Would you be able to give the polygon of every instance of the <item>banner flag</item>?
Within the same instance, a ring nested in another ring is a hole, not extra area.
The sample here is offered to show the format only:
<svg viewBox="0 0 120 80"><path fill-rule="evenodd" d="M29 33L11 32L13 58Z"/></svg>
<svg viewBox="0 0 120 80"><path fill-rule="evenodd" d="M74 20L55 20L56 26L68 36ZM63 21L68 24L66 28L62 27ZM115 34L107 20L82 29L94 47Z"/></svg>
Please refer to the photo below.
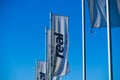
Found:
<svg viewBox="0 0 120 80"><path fill-rule="evenodd" d="M88 0L90 12L90 15L91 27L95 28L102 27L107 27L107 19L106 15L107 17L106 10L106 0ZM110 17L109 15L110 19L110 23L111 27L120 27L120 0L109 0L109 11Z"/></svg>
<svg viewBox="0 0 120 80"><path fill-rule="evenodd" d="M36 76L36 80L45 80L46 74L46 62L38 61L37 59L37 65L35 69L36 73L35 72Z"/></svg>
<svg viewBox="0 0 120 80"><path fill-rule="evenodd" d="M63 76L69 73L70 70L67 68L69 68L68 61L68 17L66 16L62 16L51 14L51 31L52 29L51 34L52 41L51 44L52 49L51 47L52 51L51 55L52 57L52 75L55 76Z"/></svg>

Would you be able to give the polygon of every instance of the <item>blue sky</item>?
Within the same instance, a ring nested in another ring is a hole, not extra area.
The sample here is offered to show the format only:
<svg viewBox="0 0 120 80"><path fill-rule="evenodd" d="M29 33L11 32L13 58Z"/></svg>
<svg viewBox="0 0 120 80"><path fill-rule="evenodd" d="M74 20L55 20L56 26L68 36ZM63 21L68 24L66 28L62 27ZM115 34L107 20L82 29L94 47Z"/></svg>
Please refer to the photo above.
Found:
<svg viewBox="0 0 120 80"><path fill-rule="evenodd" d="M45 26L49 27L50 26L50 22L49 13L51 12L55 14L66 15L64 16L69 16L69 60L70 68L71 72L66 76L63 77L62 80L82 80L82 43L81 30L82 24L81 26L82 21L81 14L81 0L0 0L0 80L34 80L34 67L36 63L36 59L44 60L45 54ZM92 35L90 32L91 29L90 26L87 2L86 3L86 37L87 67L87 80L108 80L107 56L107 39L106 28L94 29L93 30L94 33ZM120 75L119 77L120 71L120 28L118 27L116 28L112 28L112 41L113 63L113 68L114 80L120 80Z"/></svg>

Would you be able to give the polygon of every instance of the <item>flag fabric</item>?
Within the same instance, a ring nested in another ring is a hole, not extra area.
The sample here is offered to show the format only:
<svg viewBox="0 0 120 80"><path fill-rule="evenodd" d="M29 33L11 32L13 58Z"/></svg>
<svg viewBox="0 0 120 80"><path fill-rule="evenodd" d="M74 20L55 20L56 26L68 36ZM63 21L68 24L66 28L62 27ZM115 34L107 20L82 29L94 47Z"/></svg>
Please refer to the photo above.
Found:
<svg viewBox="0 0 120 80"><path fill-rule="evenodd" d="M36 80L45 80L46 76L46 62L40 61L37 60L37 64L35 69L36 73Z"/></svg>
<svg viewBox="0 0 120 80"><path fill-rule="evenodd" d="M51 52L52 59L52 75L55 76L63 76L69 73L69 69L67 68L69 68L68 61L68 17L66 16L62 16L51 14L51 31L52 29L51 34L52 41L51 44L52 49L51 47L52 53Z"/></svg>
<svg viewBox="0 0 120 80"><path fill-rule="evenodd" d="M90 13L90 15L91 27L95 28L102 27L107 27L107 21L106 6L106 0L88 0L89 7ZM120 0L109 0L109 12L110 16L109 14L110 20L110 26L115 27L119 27L120 25Z"/></svg>
<svg viewBox="0 0 120 80"><path fill-rule="evenodd" d="M54 76L52 80L61 80L61 77L59 76Z"/></svg>
<svg viewBox="0 0 120 80"><path fill-rule="evenodd" d="M51 70L50 72L51 68L51 30L49 29L47 29L47 68L48 80L52 79L50 78L51 76ZM61 77L59 76L53 76L52 80L61 80Z"/></svg>

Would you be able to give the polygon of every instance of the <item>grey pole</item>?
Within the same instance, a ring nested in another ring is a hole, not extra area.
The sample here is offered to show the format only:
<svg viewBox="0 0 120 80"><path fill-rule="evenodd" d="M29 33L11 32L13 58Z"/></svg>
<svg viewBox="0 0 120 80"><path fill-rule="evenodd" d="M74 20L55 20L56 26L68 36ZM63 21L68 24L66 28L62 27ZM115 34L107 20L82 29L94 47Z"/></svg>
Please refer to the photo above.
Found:
<svg viewBox="0 0 120 80"><path fill-rule="evenodd" d="M50 57L51 55L51 59L50 64L51 62L50 73L51 73L50 80L52 80L52 47L53 49L52 44L52 31L53 33L52 26L52 12L50 12L50 22L51 34L51 52Z"/></svg>
<svg viewBox="0 0 120 80"><path fill-rule="evenodd" d="M46 26L45 31L45 55L46 67L46 80L47 80L48 76L48 57L47 53L48 55L47 50L48 50L47 47L47 43L48 45L47 41L48 40L47 37L48 32L47 34L48 28Z"/></svg>
<svg viewBox="0 0 120 80"><path fill-rule="evenodd" d="M108 70L109 76L109 80L113 80L113 76L112 67L112 50L111 46L112 48L111 35L111 29L110 25L109 12L109 2L110 1L106 0L106 4L107 18L107 33L108 47Z"/></svg>
<svg viewBox="0 0 120 80"><path fill-rule="evenodd" d="M86 80L86 52L85 39L85 15L84 17L85 10L85 6L84 2L85 4L84 0L82 0L82 72L83 76L82 74L83 78L82 76L83 80Z"/></svg>

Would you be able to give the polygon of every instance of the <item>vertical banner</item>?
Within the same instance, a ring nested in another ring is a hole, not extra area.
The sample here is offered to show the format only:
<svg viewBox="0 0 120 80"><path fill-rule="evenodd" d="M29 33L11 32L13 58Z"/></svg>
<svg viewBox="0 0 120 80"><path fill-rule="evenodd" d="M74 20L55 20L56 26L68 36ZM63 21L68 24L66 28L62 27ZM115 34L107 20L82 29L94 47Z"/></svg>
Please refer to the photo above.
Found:
<svg viewBox="0 0 120 80"><path fill-rule="evenodd" d="M47 72L48 76L47 74L47 80L50 80L51 78L50 79L51 75L51 70L50 72L51 68L51 30L47 29ZM53 76L52 80L61 80L60 76Z"/></svg>
<svg viewBox="0 0 120 80"><path fill-rule="evenodd" d="M91 27L96 28L103 27L107 27L107 19L106 6L107 8L106 4L106 0L88 0L89 4L90 13ZM110 23L111 27L120 27L120 0L109 0L109 9L110 19Z"/></svg>
<svg viewBox="0 0 120 80"><path fill-rule="evenodd" d="M46 74L46 62L38 61L37 59L37 65L35 69L36 69L36 80L45 80Z"/></svg>
<svg viewBox="0 0 120 80"><path fill-rule="evenodd" d="M52 37L51 41L52 40L51 44L52 48L51 47L52 52L51 50L52 54L51 52L52 60L52 75L55 76L63 76L67 74L68 73L69 73L68 57L68 17L66 16L62 16L51 14L51 39Z"/></svg>

